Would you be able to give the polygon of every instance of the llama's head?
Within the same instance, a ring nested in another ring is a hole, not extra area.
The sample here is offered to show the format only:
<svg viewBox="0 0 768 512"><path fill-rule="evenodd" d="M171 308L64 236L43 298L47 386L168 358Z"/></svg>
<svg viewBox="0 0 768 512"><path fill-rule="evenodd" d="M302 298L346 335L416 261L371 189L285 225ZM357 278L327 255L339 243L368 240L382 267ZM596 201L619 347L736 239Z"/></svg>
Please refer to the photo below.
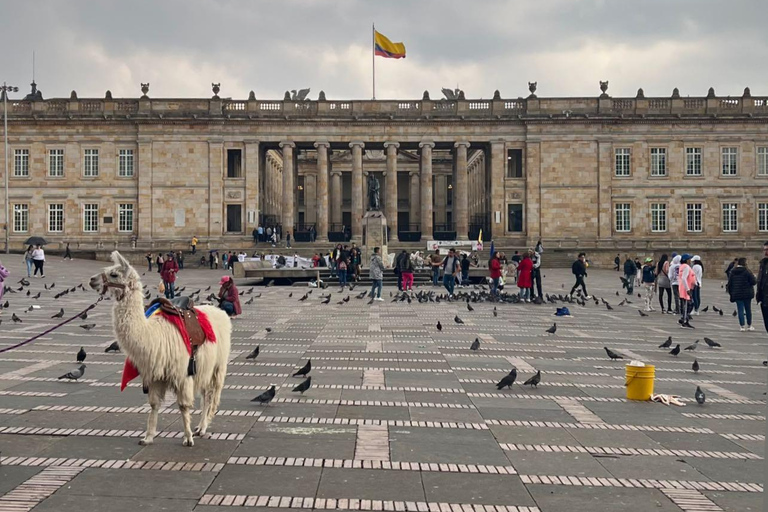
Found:
<svg viewBox="0 0 768 512"><path fill-rule="evenodd" d="M100 273L92 276L89 282L91 288L98 291L103 295L107 294L111 290L117 300L121 300L129 290L140 289L139 275L126 259L117 251L113 251L110 257L115 264L106 268Z"/></svg>

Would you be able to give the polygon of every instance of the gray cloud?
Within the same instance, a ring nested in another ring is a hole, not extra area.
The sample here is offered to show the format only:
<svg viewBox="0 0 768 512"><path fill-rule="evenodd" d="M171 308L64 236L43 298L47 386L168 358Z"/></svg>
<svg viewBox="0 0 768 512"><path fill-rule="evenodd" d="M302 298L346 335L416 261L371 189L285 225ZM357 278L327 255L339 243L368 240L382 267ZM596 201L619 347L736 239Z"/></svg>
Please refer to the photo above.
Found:
<svg viewBox="0 0 768 512"><path fill-rule="evenodd" d="M0 54L1 79L27 89L31 76L31 51L37 51L37 80L46 97L61 97L76 89L80 97L101 97L108 88L117 96L138 97L140 82L151 82L151 97L210 96L210 82L222 82L222 95L243 98L253 89L259 98L281 98L284 90L311 86L313 99L322 88L329 98L369 98L371 93L371 22L392 39L407 44L408 58L398 61L376 58L378 98L418 98L426 88L437 98L441 87L460 85L470 97L490 97L496 88L507 98L527 95L527 81L538 81L541 96L597 96L599 80L610 79L612 96L633 96L639 86L649 95L668 96L674 86L684 95L704 95L711 85L722 95L740 95L745 86L751 86L753 95L768 95L768 68L763 64L768 53L768 32L764 28L768 7L766 0L746 0L729 4L714 0L649 0L641 3L612 0L469 1L445 0L391 0L381 3L359 0L290 0L286 1L210 0L44 0L4 4L0 23L0 41L6 50Z"/></svg>

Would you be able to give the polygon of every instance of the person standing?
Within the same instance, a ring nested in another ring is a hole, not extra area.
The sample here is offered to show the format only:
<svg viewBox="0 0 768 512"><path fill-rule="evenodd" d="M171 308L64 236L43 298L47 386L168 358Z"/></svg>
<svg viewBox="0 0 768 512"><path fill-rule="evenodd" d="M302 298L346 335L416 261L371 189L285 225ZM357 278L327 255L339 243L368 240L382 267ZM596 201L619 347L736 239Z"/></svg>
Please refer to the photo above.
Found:
<svg viewBox="0 0 768 512"><path fill-rule="evenodd" d="M726 276L726 280L730 278L730 274L732 270L736 265L738 261L738 258L735 258L734 260L730 262L725 271Z"/></svg>
<svg viewBox="0 0 768 512"><path fill-rule="evenodd" d="M193 235L191 242L191 251L193 255L196 254L196 247L198 243L198 239L197 237Z"/></svg>
<svg viewBox="0 0 768 512"><path fill-rule="evenodd" d="M689 322L691 312L693 308L691 297L692 291L695 284L695 275L691 269L690 264L691 256L686 253L681 256L680 264L678 272L678 291L680 299L680 307L681 317L678 321L682 327L692 328Z"/></svg>
<svg viewBox="0 0 768 512"><path fill-rule="evenodd" d="M158 253L157 257L155 261L158 273L161 273L164 261L163 257L161 253Z"/></svg>
<svg viewBox="0 0 768 512"><path fill-rule="evenodd" d="M768 298L768 240L763 245L763 257L760 263L759 267L756 296L756 300L760 305L766 331L768 333L768 305L766 301Z"/></svg>
<svg viewBox="0 0 768 512"><path fill-rule="evenodd" d="M467 253L463 253L461 261L461 273L460 286L469 286L469 272L471 264Z"/></svg>
<svg viewBox="0 0 768 512"><path fill-rule="evenodd" d="M348 275L347 271L348 267L347 256L345 251L341 251L337 265L337 270L341 292L347 284L347 279Z"/></svg>
<svg viewBox="0 0 768 512"><path fill-rule="evenodd" d="M520 300L526 302L531 303L532 274L533 270L533 263L530 252L523 253L523 257L517 269L517 285L520 291L519 296Z"/></svg>
<svg viewBox="0 0 768 512"><path fill-rule="evenodd" d="M67 242L65 248L65 253L63 259L66 260L68 259L71 260L73 259L72 256L70 249L70 244L71 243Z"/></svg>
<svg viewBox="0 0 768 512"><path fill-rule="evenodd" d="M385 267L381 256L379 247L374 247L374 252L371 256L369 270L369 274L372 284L370 295L373 300L380 301L384 301L381 297L382 291L383 275Z"/></svg>
<svg viewBox="0 0 768 512"><path fill-rule="evenodd" d="M440 253L439 249L436 249L432 255L430 255L430 264L432 268L432 282L433 286L439 286L439 281L440 269L443 259Z"/></svg>
<svg viewBox="0 0 768 512"><path fill-rule="evenodd" d="M642 284L645 289L645 311L648 312L655 311L651 304L655 294L655 285L656 279L655 270L653 264L653 258L646 257L642 269Z"/></svg>
<svg viewBox="0 0 768 512"><path fill-rule="evenodd" d="M34 266L34 271L33 275L37 275L39 271L41 279L45 277L44 271L45 255L44 251L40 245L35 247L32 253L32 258Z"/></svg>
<svg viewBox="0 0 768 512"><path fill-rule="evenodd" d="M32 277L33 261L32 255L35 248L30 244L24 254L24 261L26 266L27 272L27 277Z"/></svg>
<svg viewBox="0 0 768 512"><path fill-rule="evenodd" d="M165 290L165 296L167 299L171 299L175 298L175 289L174 289L176 277L179 268L175 260L172 252L169 252L167 257L162 266L161 271L161 278L162 278Z"/></svg>
<svg viewBox="0 0 768 512"><path fill-rule="evenodd" d="M670 283L675 304L675 309L674 314L680 314L680 306L679 283L679 269L681 262L681 255L677 255L673 253L672 263L668 266L668 276Z"/></svg>
<svg viewBox="0 0 768 512"><path fill-rule="evenodd" d="M258 227L255 227L252 232L252 237L254 245L254 246L257 245L258 241Z"/></svg>
<svg viewBox="0 0 768 512"><path fill-rule="evenodd" d="M9 277L10 273L2 264L0 261L0 302L2 302L3 295L5 290L4 281ZM2 307L0 304L0 310Z"/></svg>
<svg viewBox="0 0 768 512"><path fill-rule="evenodd" d="M700 292L702 283L703 273L703 267L700 256L694 255L692 259L691 267L696 277L696 282L692 294L693 310L692 315L698 316L701 300Z"/></svg>
<svg viewBox="0 0 768 512"><path fill-rule="evenodd" d="M259 242L263 242L264 240L264 231L262 226L260 224L257 228L257 238Z"/></svg>
<svg viewBox="0 0 768 512"><path fill-rule="evenodd" d="M286 246L287 248L291 248L291 233L289 230L286 234Z"/></svg>
<svg viewBox="0 0 768 512"><path fill-rule="evenodd" d="M412 291L413 284L414 278L413 274L414 268L413 264L412 259L407 252L404 257L399 261L400 267L399 267L402 278L402 285L403 291Z"/></svg>
<svg viewBox="0 0 768 512"><path fill-rule="evenodd" d="M178 251L177 256L178 265L180 270L184 269L184 255L182 251Z"/></svg>
<svg viewBox="0 0 768 512"><path fill-rule="evenodd" d="M587 275L586 266L586 254L582 251L573 263L572 266L572 273L576 279L575 283L570 292L571 299L578 286L581 286L585 299L589 299L591 298L588 294L584 279Z"/></svg>
<svg viewBox="0 0 768 512"><path fill-rule="evenodd" d="M455 249L451 248L448 255L444 260L442 264L443 274L443 284L451 297L454 297L455 276L459 268L459 262L456 256Z"/></svg>
<svg viewBox="0 0 768 512"><path fill-rule="evenodd" d="M532 276L532 282L531 291L532 299L538 297L543 299L541 269L543 247L540 240L532 253L532 257L531 257L533 265ZM536 293L534 293L534 285L535 289Z"/></svg>
<svg viewBox="0 0 768 512"><path fill-rule="evenodd" d="M671 284L668 277L669 263L667 254L662 254L656 268L656 283L659 294L659 301L662 314L667 313L672 313L671 308L671 298L672 300ZM667 298L667 308L665 310L663 297L666 292Z"/></svg>
<svg viewBox="0 0 768 512"><path fill-rule="evenodd" d="M148 266L148 271L152 272L152 256L150 252L147 252L145 255L145 259L147 260Z"/></svg>
<svg viewBox="0 0 768 512"><path fill-rule="evenodd" d="M231 317L236 317L242 313L238 290L234 283L233 279L229 276L223 276L219 282L220 288L218 295L220 301L219 308L223 310Z"/></svg>
<svg viewBox="0 0 768 512"><path fill-rule="evenodd" d="M625 286L627 290L627 295L633 294L633 291L636 277L637 269L636 263L627 255L624 265L624 270Z"/></svg>
<svg viewBox="0 0 768 512"><path fill-rule="evenodd" d="M494 252L489 263L489 277L491 280L491 295L494 299L498 297L499 293L499 285L502 273L501 270L501 263L498 251L494 251Z"/></svg>
<svg viewBox="0 0 768 512"><path fill-rule="evenodd" d="M746 258L738 258L736 266L731 270L727 287L730 297L730 302L736 303L740 327L740 331L754 331L752 324L751 302L755 295L754 287L757 282L755 277L746 265ZM763 266L761 262L761 271Z"/></svg>
<svg viewBox="0 0 768 512"><path fill-rule="evenodd" d="M402 261L404 258L408 258L408 253L404 248L396 257L393 264L395 272L398 278L398 291L404 291L403 284L403 276L401 270L402 265Z"/></svg>
<svg viewBox="0 0 768 512"><path fill-rule="evenodd" d="M614 260L614 270L619 271L620 271L620 262L621 262L619 254L617 254Z"/></svg>

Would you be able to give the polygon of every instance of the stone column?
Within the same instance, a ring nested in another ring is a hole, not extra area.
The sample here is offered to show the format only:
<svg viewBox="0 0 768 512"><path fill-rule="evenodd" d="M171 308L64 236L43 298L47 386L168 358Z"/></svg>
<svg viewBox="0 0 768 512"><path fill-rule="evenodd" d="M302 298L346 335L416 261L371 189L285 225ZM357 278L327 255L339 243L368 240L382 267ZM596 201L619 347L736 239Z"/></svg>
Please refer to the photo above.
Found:
<svg viewBox="0 0 768 512"><path fill-rule="evenodd" d="M489 201L487 204L487 209L491 215L491 224L492 236L497 239L506 235L505 228L505 191L504 187L505 151L505 143L502 141L492 141L490 145L491 150L490 159L490 189L488 192Z"/></svg>
<svg viewBox="0 0 768 512"><path fill-rule="evenodd" d="M293 235L293 228L295 220L295 205L294 200L295 196L293 152L295 145L293 142L280 142L280 147L282 151L283 162L282 185L282 215L281 223L282 225L281 236L284 240L289 231Z"/></svg>
<svg viewBox="0 0 768 512"><path fill-rule="evenodd" d="M433 236L433 215L432 150L435 144L430 141L419 142L419 147L421 151L420 190L421 204L421 219L420 228L422 239L430 240Z"/></svg>
<svg viewBox="0 0 768 512"><path fill-rule="evenodd" d="M259 211L264 206L260 204L259 178L260 170L259 149L260 143L257 141L245 141L245 170L244 174L245 178L245 188L244 207L246 211L245 235L250 236L252 232L259 224ZM249 210L255 212L253 217L248 215Z"/></svg>
<svg viewBox="0 0 768 512"><path fill-rule="evenodd" d="M331 223L336 225L342 224L342 204L343 200L342 193L342 188L341 171L331 171L331 191L330 195L331 209Z"/></svg>
<svg viewBox="0 0 768 512"><path fill-rule="evenodd" d="M467 153L469 146L468 142L462 141L455 143L456 152L455 150L456 161L455 170L456 174L453 186L453 208L456 232L458 240L466 240L468 236L469 224L468 193L469 195L467 161Z"/></svg>
<svg viewBox="0 0 768 512"><path fill-rule="evenodd" d="M224 216L224 197L223 190L224 186L223 177L224 170L223 166L224 154L223 141L219 138L214 138L209 140L209 178L208 203L209 209L207 225L208 231L207 236L210 240L211 237L219 238L225 232ZM192 222L193 219L187 219L186 222Z"/></svg>
<svg viewBox="0 0 768 512"><path fill-rule="evenodd" d="M410 180L409 214L409 223L412 225L418 225L420 217L420 195L419 172L409 172ZM413 231L409 226L407 231Z"/></svg>
<svg viewBox="0 0 768 512"><path fill-rule="evenodd" d="M362 152L365 146L363 142L356 141L349 144L352 151L352 180L351 185L352 223L351 228L352 238L359 243L361 242L362 230L362 218L364 214L363 195L363 177Z"/></svg>
<svg viewBox="0 0 768 512"><path fill-rule="evenodd" d="M447 208L448 202L447 200L449 192L447 188L448 182L446 174L436 174L433 176L434 192L434 222L437 224L445 224L447 220Z"/></svg>
<svg viewBox="0 0 768 512"><path fill-rule="evenodd" d="M153 212L152 159L152 143L150 139L140 138L138 144L138 214L137 218L138 222L138 239L142 241L152 240Z"/></svg>
<svg viewBox="0 0 768 512"><path fill-rule="evenodd" d="M317 149L317 241L324 242L328 240L328 154L329 143L321 141L314 144ZM340 198L333 198L338 201L340 206Z"/></svg>
<svg viewBox="0 0 768 512"><path fill-rule="evenodd" d="M385 188L385 216L387 219L387 224L390 229L391 237L395 237L398 231L397 216L398 208L397 185L397 150L400 144L396 142L385 142L384 144L387 154Z"/></svg>

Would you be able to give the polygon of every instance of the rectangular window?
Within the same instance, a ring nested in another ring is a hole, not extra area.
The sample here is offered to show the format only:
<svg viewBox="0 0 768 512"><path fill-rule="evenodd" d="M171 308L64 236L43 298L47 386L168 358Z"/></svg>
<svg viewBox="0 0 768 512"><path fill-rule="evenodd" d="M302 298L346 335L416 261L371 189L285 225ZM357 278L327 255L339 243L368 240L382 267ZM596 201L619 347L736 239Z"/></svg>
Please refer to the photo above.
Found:
<svg viewBox="0 0 768 512"><path fill-rule="evenodd" d="M615 148L615 176L619 177L623 177L630 176L631 148Z"/></svg>
<svg viewBox="0 0 768 512"><path fill-rule="evenodd" d="M48 232L63 232L64 212L64 204L48 204Z"/></svg>
<svg viewBox="0 0 768 512"><path fill-rule="evenodd" d="M666 148L650 148L651 162L651 176L658 177L667 176L666 157Z"/></svg>
<svg viewBox="0 0 768 512"><path fill-rule="evenodd" d="M702 232L702 203L690 203L686 205L687 225L687 232Z"/></svg>
<svg viewBox="0 0 768 512"><path fill-rule="evenodd" d="M83 173L84 177L98 177L99 171L99 149L84 149L84 162Z"/></svg>
<svg viewBox="0 0 768 512"><path fill-rule="evenodd" d="M702 149L698 147L688 147L686 150L686 176L702 176Z"/></svg>
<svg viewBox="0 0 768 512"><path fill-rule="evenodd" d="M231 205L226 205L226 233L242 233L242 205L233 205L229 204Z"/></svg>
<svg viewBox="0 0 768 512"><path fill-rule="evenodd" d="M737 169L738 147L725 147L721 149L722 159L722 176L737 176Z"/></svg>
<svg viewBox="0 0 768 512"><path fill-rule="evenodd" d="M512 149L508 150L507 163L507 178L523 178L523 172L522 149Z"/></svg>
<svg viewBox="0 0 768 512"><path fill-rule="evenodd" d="M615 205L615 230L618 232L631 232L631 205L628 203L619 203Z"/></svg>
<svg viewBox="0 0 768 512"><path fill-rule="evenodd" d="M722 228L723 232L738 232L738 203L724 203L722 206Z"/></svg>
<svg viewBox="0 0 768 512"><path fill-rule="evenodd" d="M24 233L28 231L29 225L29 206L26 204L14 204L13 207L13 231L19 233Z"/></svg>
<svg viewBox="0 0 768 512"><path fill-rule="evenodd" d="M29 149L14 149L14 177L29 177Z"/></svg>
<svg viewBox="0 0 768 512"><path fill-rule="evenodd" d="M227 178L242 178L242 151L239 149L227 149Z"/></svg>
<svg viewBox="0 0 768 512"><path fill-rule="evenodd" d="M48 161L49 177L64 177L64 149L50 149L48 155Z"/></svg>
<svg viewBox="0 0 768 512"><path fill-rule="evenodd" d="M651 232L667 232L667 205L663 203L653 203L651 206Z"/></svg>
<svg viewBox="0 0 768 512"><path fill-rule="evenodd" d="M757 148L757 176L768 176L768 147L764 146Z"/></svg>
<svg viewBox="0 0 768 512"><path fill-rule="evenodd" d="M508 204L508 232L523 232L523 204Z"/></svg>
<svg viewBox="0 0 768 512"><path fill-rule="evenodd" d="M134 153L133 149L120 149L118 153L118 177L133 177L134 173Z"/></svg>
<svg viewBox="0 0 768 512"><path fill-rule="evenodd" d="M130 203L125 204L119 204L118 209L118 232L133 232L134 205Z"/></svg>
<svg viewBox="0 0 768 512"><path fill-rule="evenodd" d="M768 231L768 203L758 203L758 230L762 232Z"/></svg>
<svg viewBox="0 0 768 512"><path fill-rule="evenodd" d="M84 204L83 213L83 231L89 233L94 233L99 231L99 204Z"/></svg>

